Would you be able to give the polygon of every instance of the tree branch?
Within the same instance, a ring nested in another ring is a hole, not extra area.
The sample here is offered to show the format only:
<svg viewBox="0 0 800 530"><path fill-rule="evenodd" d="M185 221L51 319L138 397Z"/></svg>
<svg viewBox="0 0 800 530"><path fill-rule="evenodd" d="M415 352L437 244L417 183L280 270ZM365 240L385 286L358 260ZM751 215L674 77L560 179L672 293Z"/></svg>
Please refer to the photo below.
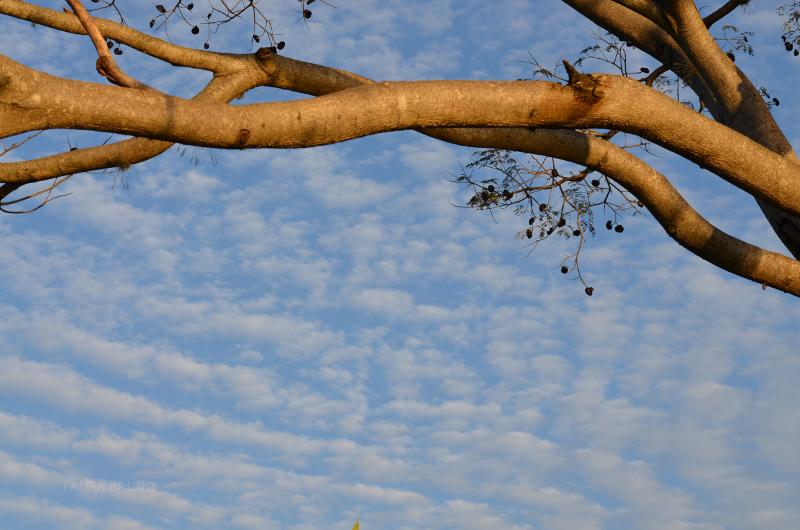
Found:
<svg viewBox="0 0 800 530"><path fill-rule="evenodd" d="M704 23L708 29L709 28L734 11L738 7L746 4L751 0L728 0L725 4L704 18Z"/></svg>
<svg viewBox="0 0 800 530"><path fill-rule="evenodd" d="M236 60L247 60L249 55L226 54L193 49L176 45L105 19L94 19L95 24L101 33L106 37L173 65L213 71L218 74L224 74L236 69ZM73 15L38 6L19 0L0 0L0 13L9 16L69 33L86 35L86 30L78 19Z"/></svg>
<svg viewBox="0 0 800 530"><path fill-rule="evenodd" d="M480 147L495 147L542 154L574 162L610 175L640 198L674 239L699 256L731 272L800 296L800 263L783 256L757 248L721 232L706 221L690 207L664 177L635 157L610 143L587 134L561 130L532 130L528 128L435 128L420 131L452 143ZM409 110L425 114L425 99L417 88L418 83L378 85L368 79L346 72L292 60L261 50L255 58L236 57L241 80L237 89L244 91L254 82L317 95L333 93L361 85L370 85L366 91L362 90L356 99L362 107L365 100L375 99L375 103L388 103L402 114ZM562 92L571 90L560 85L525 83L521 85L543 92L542 98L552 97L562 103L561 112L578 126L583 122L580 114L595 114L598 119L604 114L600 109L611 100L617 81L609 76L590 76L593 87L588 91L580 86L568 96ZM121 158L136 163L128 157L137 150L126 147L163 144L158 141L135 139L112 146L105 146L55 156L75 163L98 149L113 148ZM7 60L0 63L0 96L18 79L5 74L17 64ZM525 124L546 123L548 117L536 112L549 107L541 103L529 106ZM233 85L215 78L206 90L205 101L229 99L210 96L212 85L217 87L216 94L233 91ZM161 96L161 103L170 102L173 106L169 114L174 117L180 114L184 100ZM260 116L262 126L271 127L282 120L271 111ZM15 183L0 185L0 196L19 187ZM292 117L302 122L315 117L301 110ZM234 111L231 107L216 105L212 107L222 115ZM390 130L379 119L371 118L378 130ZM307 136L299 140L310 146L315 141L302 126ZM338 115L329 128L335 128L347 119ZM500 86L506 88L517 83L493 83L492 93ZM255 138L249 134L244 139L239 128L237 140L251 141ZM657 108L662 102L645 102L644 108ZM445 121L449 119L445 111L431 119ZM353 97L355 90L334 97ZM34 72L40 79L57 79ZM294 112L299 109L293 104L284 104ZM369 107L360 114L375 115ZM385 97L399 88L408 90ZM507 94L501 90L498 96L502 101ZM0 105L0 114L11 110ZM86 89L91 84L81 83L80 90ZM340 101L332 106L346 109ZM214 121L215 115L205 115L207 120ZM469 117L478 123L485 118ZM273 103L255 107L265 109ZM23 112L29 113L33 110L28 106ZM792 178L796 182L796 167ZM548 116L557 124L556 117ZM316 104L311 101L297 103Z"/></svg>
<svg viewBox="0 0 800 530"><path fill-rule="evenodd" d="M686 82L710 110L716 107L716 99L713 93L694 69L689 60L667 30L640 14L611 0L562 0L562 1L624 42L629 42L658 61L667 66L681 79Z"/></svg>
<svg viewBox="0 0 800 530"><path fill-rule="evenodd" d="M732 88L727 88L723 91L728 94L732 90L744 95L743 105L729 106L737 97L717 101L717 93L698 72L697 66L674 41L665 31L660 28L656 31L647 28L655 25L644 17L606 0L562 0L585 16L623 40L632 42L639 48L671 68L673 72L686 82L702 100L716 119L727 122L728 126L776 152L791 158L796 158L790 145L761 99L758 92L746 76L736 68L738 76ZM795 257L800 258L800 217L788 213L757 198L758 203L777 235ZM709 27L743 2L728 2L705 19L702 24ZM720 64L731 63L726 55ZM690 46L689 42L683 41L684 46ZM672 1L659 4L670 5ZM730 65L722 68L737 67ZM727 79L734 79L726 74Z"/></svg>
<svg viewBox="0 0 800 530"><path fill-rule="evenodd" d="M14 182L21 185L84 172L115 167L128 167L160 155L172 146L172 142L161 141L144 138L134 138L105 145L73 150L32 160L4 163L0 163L0 182ZM259 84L260 79L255 78L246 71L233 75L212 78L209 84L193 99L197 101L210 101L229 102Z"/></svg>
<svg viewBox="0 0 800 530"><path fill-rule="evenodd" d="M597 85L590 93L567 86L538 81L520 82L441 81L374 84L308 100L237 106L191 101L156 93L62 79L32 70L0 55L0 73L8 82L0 91L0 111L10 109L24 112L21 120L5 124L4 135L49 128L78 128L112 132L202 146L228 148L296 148L334 143L382 132L433 127L492 127L611 128L637 134L707 168L738 187L787 211L800 212L800 163L782 157L747 138L691 110L659 92L625 77L593 74ZM92 98L74 97L91 92ZM771 173L765 176L764 167L771 167Z"/></svg>
<svg viewBox="0 0 800 530"><path fill-rule="evenodd" d="M676 37L696 69L718 97L718 104L712 111L715 117L737 131L791 160L798 160L791 146L779 128L757 90L744 73L735 66L718 46L706 28L707 20L702 20L693 0L675 0L664 3L666 11L676 29ZM758 199L758 204L781 240L795 257L800 258L800 216ZM729 12L743 2L729 2L720 9Z"/></svg>
<svg viewBox="0 0 800 530"><path fill-rule="evenodd" d="M728 123L730 114L737 112L742 104L742 95L739 88L743 78L734 64L720 48L709 32L704 21L697 10L694 0L671 0L664 3L663 9L673 28L672 34L693 65L719 100L724 116L723 122Z"/></svg>
<svg viewBox="0 0 800 530"><path fill-rule="evenodd" d="M91 17L79 0L66 0L90 37L95 47L98 54L96 65L98 73L116 85L130 88L151 89L150 87L142 83L125 73L116 63L110 53L105 39L93 21Z"/></svg>
<svg viewBox="0 0 800 530"><path fill-rule="evenodd" d="M683 246L710 263L751 280L800 296L800 263L777 253L766 251L737 239L717 229L698 214L680 195L664 176L625 150L591 135L574 131L520 128L496 129L480 128L419 129L426 135L451 143L480 148L497 148L539 154L573 162L609 175L636 195L648 208L669 235ZM357 78L352 74L275 55L264 57L273 79L280 79L281 88L317 95L328 94L351 88ZM361 84L375 84L370 79L360 78Z"/></svg>
<svg viewBox="0 0 800 530"><path fill-rule="evenodd" d="M237 58L235 73L215 77L194 99L198 101L228 102L242 95L250 89L259 86L267 86L314 95L322 95L366 84L375 84L371 80L353 73L279 56L268 48L261 48L248 61ZM16 182L22 184L46 180L64 175L117 167L128 167L147 160L159 155L171 147L174 143L142 138L136 138L105 145L65 152L32 160L0 164L0 182Z"/></svg>
<svg viewBox="0 0 800 530"><path fill-rule="evenodd" d="M715 227L694 210L664 176L638 158L611 143L588 134L565 130L537 130L510 128L506 129L450 129L442 133L450 142L473 147L506 149L539 154L576 163L605 174L617 181L642 201L668 234L677 242L701 258L732 273L800 297L800 262L774 252L765 250L731 236Z"/></svg>

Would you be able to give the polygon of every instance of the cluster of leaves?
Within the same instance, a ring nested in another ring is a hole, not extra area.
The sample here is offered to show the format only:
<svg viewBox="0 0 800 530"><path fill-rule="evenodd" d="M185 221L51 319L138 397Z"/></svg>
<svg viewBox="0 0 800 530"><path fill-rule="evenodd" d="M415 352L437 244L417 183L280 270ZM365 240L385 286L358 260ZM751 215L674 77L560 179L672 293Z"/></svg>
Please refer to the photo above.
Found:
<svg viewBox="0 0 800 530"><path fill-rule="evenodd" d="M784 17L783 33L781 37L787 52L791 53L795 56L800 56L800 1L794 0L793 2L782 5L777 10L778 14Z"/></svg>
<svg viewBox="0 0 800 530"><path fill-rule="evenodd" d="M207 8L203 10L204 16L194 11L195 6L193 1L176 0L170 5L156 4L154 17L149 20L149 27L157 31L162 30L169 36L169 23L174 20L181 22L194 35L198 35L203 31L204 37L203 48L209 49L211 36L223 26L235 20L247 17L252 23L252 37L255 42L260 42L262 37L267 36L272 46L282 48L286 45L282 41L276 42L271 20L263 13L256 2L252 0L221 1L206 0Z"/></svg>
<svg viewBox="0 0 800 530"><path fill-rule="evenodd" d="M735 56L734 51L739 51L751 56L754 55L754 49L749 40L755 35L753 32L741 31L734 25L727 24L722 26L723 35L716 39L722 48L727 54L730 59L735 62Z"/></svg>
<svg viewBox="0 0 800 530"><path fill-rule="evenodd" d="M574 251L561 260L560 272L566 275L570 273L583 284L585 293L591 296L595 290L586 281L580 266L580 255L588 235L596 236L595 220L598 216L605 219L604 228L620 235L624 230L622 220L626 214L640 214L644 205L607 176L586 169L574 171L559 168L553 158L511 152L504 150L491 149L476 151L455 181L467 187L471 194L465 206L480 210L498 210L512 209L515 214L527 219L527 224L517 234L518 238L529 242L532 251L545 239L555 236L575 241ZM629 45L608 34L603 36L596 35L594 44L583 49L573 63L576 67L590 61L601 63L616 73L637 79L651 85L657 82L662 90L668 91L680 82L676 79L668 79L662 70L651 71L646 66L632 67L629 55ZM545 68L531 54L530 63L533 68L531 79L567 81L560 64L552 69ZM640 141L630 142L625 134L619 147L628 148L640 147L647 150L647 144ZM585 131L610 141L617 133L613 131Z"/></svg>
<svg viewBox="0 0 800 530"><path fill-rule="evenodd" d="M630 209L638 213L642 205L625 190L602 174L595 174L589 170L562 172L556 166L555 159L520 154L505 150L489 149L475 152L472 159L454 181L468 187L472 195L467 202L467 207L480 210L511 209L519 216L527 217L527 224L517 234L518 239L529 240L532 252L541 241L553 236L576 240L575 252L564 258L560 266L561 274L575 273L575 277L583 283L586 293L591 296L594 290L585 281L580 269L580 253L587 235L596 235L595 210L600 206L607 219L605 227L620 234L625 230L620 220ZM523 157L528 157L526 163L519 160Z"/></svg>
<svg viewBox="0 0 800 530"><path fill-rule="evenodd" d="M251 27L250 36L252 42L258 44L264 41L274 51L281 50L286 46L286 42L279 39L271 21L260 7L259 0L172 0L174 1L154 4L154 12L148 24L153 31L163 31L169 39L170 22L178 22L193 35L204 35L203 49L209 49L211 38L220 28L236 20L248 21ZM100 4L89 11L97 11L110 8L114 9L121 23L127 24L117 5L117 0L90 0L95 4ZM300 20L309 20L313 14L310 7L316 0L296 0L298 5L297 11ZM205 7L198 6L194 3L204 2ZM321 4L329 4L324 0L320 0Z"/></svg>

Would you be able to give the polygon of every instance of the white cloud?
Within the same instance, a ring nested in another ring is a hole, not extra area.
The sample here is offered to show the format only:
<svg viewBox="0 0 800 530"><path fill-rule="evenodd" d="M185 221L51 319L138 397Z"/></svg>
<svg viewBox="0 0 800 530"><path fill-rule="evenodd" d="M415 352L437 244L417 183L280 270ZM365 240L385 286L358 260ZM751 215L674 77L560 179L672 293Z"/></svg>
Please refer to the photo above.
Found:
<svg viewBox="0 0 800 530"><path fill-rule="evenodd" d="M465 193L447 181L469 152L408 132L304 151L216 152L217 166L201 151L199 165L172 152L127 174L131 189L113 187L114 175L77 175L66 185L73 193L31 216L0 217L3 358L0 362L0 477L21 496L0 500L0 509L25 523L80 528L208 527L347 528L360 513L364 528L675 528L747 530L790 527L797 519L800 431L795 302L788 297L733 278L698 260L666 238L650 218L627 221L624 235L600 233L582 252L582 269L596 290L592 298L557 272L560 260L574 250L569 241L549 241L525 259L528 248L513 238L526 219L504 212L492 217L452 207ZM292 6L269 3L290 57L324 62L378 78L518 77L529 72L528 50L549 67L590 43L590 25L559 2L354 0L332 8L320 5L306 27ZM658 162L710 218L764 245L776 244L750 200L699 178L696 172L663 156ZM36 47L26 24L12 24L1 38L4 53L72 77L98 80L92 59L67 66L63 58L92 48L84 38L35 29ZM67 478L95 480L101 474L153 478L159 491L143 495L81 495L62 500L50 486ZM208 75L156 66L127 50L121 60L144 79L186 94ZM791 80L774 77L791 59L764 38L765 59L748 60L768 87L789 94ZM248 49L249 29L212 41L213 49ZM776 114L791 138L798 138L791 101ZM765 31L776 26L763 10L741 21ZM41 155L66 143L57 132L30 151ZM153 6L132 6L131 24L147 24ZM286 96L278 91L260 89L245 101ZM69 132L70 140L88 146L89 136ZM187 32L176 31L175 40L197 44Z"/></svg>

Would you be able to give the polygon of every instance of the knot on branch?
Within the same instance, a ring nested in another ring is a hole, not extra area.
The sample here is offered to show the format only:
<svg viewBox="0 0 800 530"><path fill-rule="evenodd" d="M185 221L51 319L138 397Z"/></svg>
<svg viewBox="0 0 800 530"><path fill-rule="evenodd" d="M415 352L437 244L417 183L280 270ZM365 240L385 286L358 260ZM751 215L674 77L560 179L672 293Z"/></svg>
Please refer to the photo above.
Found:
<svg viewBox="0 0 800 530"><path fill-rule="evenodd" d="M260 61L266 61L272 58L277 55L277 49L274 45L270 47L262 47L258 49L255 53L256 58Z"/></svg>
<svg viewBox="0 0 800 530"><path fill-rule="evenodd" d="M241 128L237 134L236 143L237 147L244 147L250 136L250 130L245 128Z"/></svg>
<svg viewBox="0 0 800 530"><path fill-rule="evenodd" d="M576 69L573 65L566 60L562 60L568 75L568 85L584 92L589 93L593 96L599 96L598 89L600 82L600 76L582 73Z"/></svg>

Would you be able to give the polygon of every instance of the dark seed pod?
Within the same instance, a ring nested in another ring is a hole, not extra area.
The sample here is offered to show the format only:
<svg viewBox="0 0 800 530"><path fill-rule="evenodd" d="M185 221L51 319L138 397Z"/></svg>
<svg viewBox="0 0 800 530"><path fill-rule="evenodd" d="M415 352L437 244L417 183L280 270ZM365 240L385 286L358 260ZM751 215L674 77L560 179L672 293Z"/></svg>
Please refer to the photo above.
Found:
<svg viewBox="0 0 800 530"><path fill-rule="evenodd" d="M618 224L614 229L616 233L621 233L624 231L624 227L620 224Z"/></svg>
<svg viewBox="0 0 800 530"><path fill-rule="evenodd" d="M539 210L540 212L544 212L548 209L548 205L545 203L543 203L539 205Z"/></svg>
<svg viewBox="0 0 800 530"><path fill-rule="evenodd" d="M197 34L201 31L200 30L198 26L193 26L191 30L191 33L196 35Z"/></svg>
<svg viewBox="0 0 800 530"><path fill-rule="evenodd" d="M593 287L587 287L585 288L585 292L588 296L592 296L594 291Z"/></svg>
<svg viewBox="0 0 800 530"><path fill-rule="evenodd" d="M581 235L581 231L577 229L573 230L573 236L575 236L576 237Z"/></svg>
<svg viewBox="0 0 800 530"><path fill-rule="evenodd" d="M260 37L257 35L253 35L252 37L255 42L258 43L260 42Z"/></svg>
<svg viewBox="0 0 800 530"><path fill-rule="evenodd" d="M193 3L189 3L187 6L187 10L191 11L193 9L194 5Z"/></svg>
<svg viewBox="0 0 800 530"><path fill-rule="evenodd" d="M513 194L507 189L504 189L502 193L505 200L510 200L513 198Z"/></svg>
<svg viewBox="0 0 800 530"><path fill-rule="evenodd" d="M613 228L613 224L612 221L608 220L605 225L607 230L611 230Z"/></svg>
<svg viewBox="0 0 800 530"><path fill-rule="evenodd" d="M533 235L533 232L530 228L526 230L526 236L528 239L532 239Z"/></svg>
<svg viewBox="0 0 800 530"><path fill-rule="evenodd" d="M210 46L208 42L205 42L203 45L204 49L209 49Z"/></svg>
<svg viewBox="0 0 800 530"><path fill-rule="evenodd" d="M562 274L567 274L569 270L566 266L562 266L560 270Z"/></svg>
<svg viewBox="0 0 800 530"><path fill-rule="evenodd" d="M530 225L532 225L536 222L536 218L534 217L530 217L528 221L529 226Z"/></svg>
<svg viewBox="0 0 800 530"><path fill-rule="evenodd" d="M311 18L312 14L312 11L308 9L304 9L303 12L303 16L306 20L307 19Z"/></svg>
<svg viewBox="0 0 800 530"><path fill-rule="evenodd" d="M283 41L281 41L277 43L276 48L279 50L281 50L285 48L285 42Z"/></svg>
<svg viewBox="0 0 800 530"><path fill-rule="evenodd" d="M600 186L600 182L598 179L594 179L591 181L591 185L595 187L599 187Z"/></svg>
<svg viewBox="0 0 800 530"><path fill-rule="evenodd" d="M117 47L117 48L114 49L114 54L117 55L122 55L123 53L122 49Z"/></svg>
<svg viewBox="0 0 800 530"><path fill-rule="evenodd" d="M495 191L495 187L493 185L489 185L488 187L487 185L487 189L490 193L494 193Z"/></svg>
<svg viewBox="0 0 800 530"><path fill-rule="evenodd" d="M166 13L166 9L162 4L161 6L160 4L155 6L157 11L160 13Z"/></svg>
<svg viewBox="0 0 800 530"><path fill-rule="evenodd" d="M566 218L565 220L562 216L562 218L560 218L557 224L558 227L562 227L565 226L566 222Z"/></svg>
<svg viewBox="0 0 800 530"><path fill-rule="evenodd" d="M649 68L645 67L641 67L639 71L646 74L651 72L650 71Z"/></svg>

